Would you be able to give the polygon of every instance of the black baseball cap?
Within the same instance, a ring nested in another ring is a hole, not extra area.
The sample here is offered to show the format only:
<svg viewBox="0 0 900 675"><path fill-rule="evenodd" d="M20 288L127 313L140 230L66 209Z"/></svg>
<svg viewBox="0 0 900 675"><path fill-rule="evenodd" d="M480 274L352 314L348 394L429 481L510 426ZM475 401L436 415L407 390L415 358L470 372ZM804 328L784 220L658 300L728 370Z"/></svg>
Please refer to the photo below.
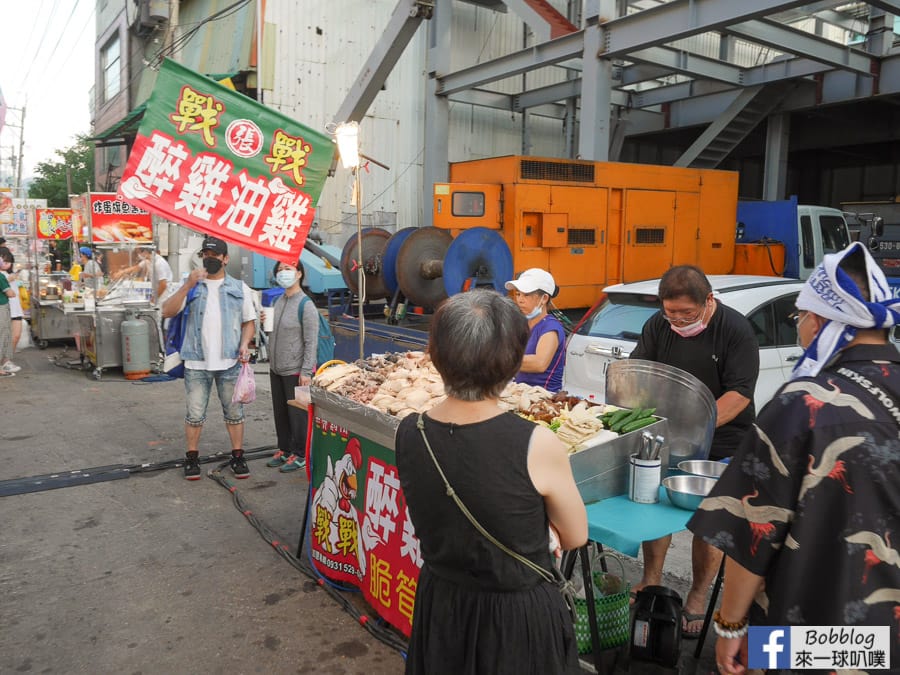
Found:
<svg viewBox="0 0 900 675"><path fill-rule="evenodd" d="M200 250L200 256L205 251L212 251L220 255L228 255L228 249L227 244L224 240L210 236L206 236L202 244Z"/></svg>

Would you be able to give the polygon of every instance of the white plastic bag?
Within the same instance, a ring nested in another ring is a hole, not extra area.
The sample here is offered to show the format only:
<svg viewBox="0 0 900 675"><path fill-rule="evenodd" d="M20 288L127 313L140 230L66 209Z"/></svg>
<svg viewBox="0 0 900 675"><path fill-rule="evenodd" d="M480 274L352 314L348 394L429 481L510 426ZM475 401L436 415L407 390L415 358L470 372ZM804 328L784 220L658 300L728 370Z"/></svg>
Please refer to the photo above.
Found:
<svg viewBox="0 0 900 675"><path fill-rule="evenodd" d="M232 399L232 403L239 403L246 404L254 402L256 397L255 375L249 362L244 362L242 366L236 382Z"/></svg>
<svg viewBox="0 0 900 675"><path fill-rule="evenodd" d="M22 351L22 350L34 347L34 344L31 337L31 333L29 324L23 320L21 321L22 327L22 331L16 348L16 352Z"/></svg>

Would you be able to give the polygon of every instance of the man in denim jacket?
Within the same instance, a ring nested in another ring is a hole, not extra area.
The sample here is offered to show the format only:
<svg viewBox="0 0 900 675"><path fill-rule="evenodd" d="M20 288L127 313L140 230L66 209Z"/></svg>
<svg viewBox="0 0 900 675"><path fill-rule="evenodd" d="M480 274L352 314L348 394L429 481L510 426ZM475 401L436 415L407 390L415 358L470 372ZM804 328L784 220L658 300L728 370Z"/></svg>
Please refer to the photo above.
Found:
<svg viewBox="0 0 900 675"><path fill-rule="evenodd" d="M226 241L208 235L204 240L199 252L204 268L193 270L185 282L163 303L163 318L175 316L190 301L184 340L180 354L184 362L187 409L185 420L186 454L184 473L186 480L198 480L201 476L198 447L212 387L215 383L232 447L230 466L236 478L249 477L249 469L243 455L244 414L242 404L231 402L241 364L249 359L249 344L254 335L256 314L250 289L241 281L226 275L225 268L229 260Z"/></svg>

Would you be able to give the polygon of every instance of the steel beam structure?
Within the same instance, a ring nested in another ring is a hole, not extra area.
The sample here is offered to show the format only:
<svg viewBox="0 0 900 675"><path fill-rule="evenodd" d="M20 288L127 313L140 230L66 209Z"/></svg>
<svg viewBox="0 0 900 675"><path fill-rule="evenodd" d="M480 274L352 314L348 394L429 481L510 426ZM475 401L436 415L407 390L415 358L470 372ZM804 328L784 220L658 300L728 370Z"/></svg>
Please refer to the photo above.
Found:
<svg viewBox="0 0 900 675"><path fill-rule="evenodd" d="M727 26L727 32L752 42L772 47L784 52L804 55L810 59L836 67L866 74L872 73L876 60L861 51L839 45L834 42L803 31L762 20L755 20Z"/></svg>
<svg viewBox="0 0 900 675"><path fill-rule="evenodd" d="M661 67L665 73L676 72L698 78L715 80L737 85L741 83L741 68L715 59L706 58L686 51L667 47L650 47L629 53L628 60L656 65Z"/></svg>
<svg viewBox="0 0 900 675"><path fill-rule="evenodd" d="M584 28L584 48L581 102L581 115L579 127L578 152L581 159L597 161L607 161L609 156L611 129L612 62L608 59L599 57L601 38L600 25L594 24ZM613 0L601 0L601 14L605 5L611 5Z"/></svg>
<svg viewBox="0 0 900 675"><path fill-rule="evenodd" d="M396 6L385 29L338 110L334 119L336 123L351 121L360 121L372 103L422 21L430 17L434 6L433 0L400 0Z"/></svg>
<svg viewBox="0 0 900 675"><path fill-rule="evenodd" d="M433 210L430 206L434 183L447 181L449 177L449 102L446 96L437 96L438 78L449 70L451 50L452 2L441 1L437 3L431 20L428 25L427 52L427 76L425 102L425 122L423 168L423 188L425 196L421 223L426 226L433 226Z"/></svg>
<svg viewBox="0 0 900 675"><path fill-rule="evenodd" d="M880 9L885 12L897 15L900 15L900 0L867 0L867 3L871 6Z"/></svg>
<svg viewBox="0 0 900 675"><path fill-rule="evenodd" d="M539 68L556 64L575 58L581 58L583 51L583 30L527 48L483 63L446 74L440 79L437 89L439 95L449 95L467 89L473 88Z"/></svg>
<svg viewBox="0 0 900 675"><path fill-rule="evenodd" d="M762 198L766 200L780 200L786 198L788 154L790 135L790 115L784 112L770 115L767 120L767 131Z"/></svg>
<svg viewBox="0 0 900 675"><path fill-rule="evenodd" d="M754 0L750 3L745 0L673 0L663 5L609 21L602 25L604 35L603 52L607 58L628 58L628 54L633 51L672 42L676 40L712 30L719 30L731 25L765 16L772 13L790 9L806 4L803 0Z"/></svg>
<svg viewBox="0 0 900 675"><path fill-rule="evenodd" d="M851 31L858 32L860 27L858 19L841 12L830 9L816 10L807 6L800 9L791 10L787 12L780 13L773 18L777 21L785 23L790 23L800 21L813 16L824 23L846 30ZM831 5L834 3L830 2L828 3L819 3L825 5Z"/></svg>

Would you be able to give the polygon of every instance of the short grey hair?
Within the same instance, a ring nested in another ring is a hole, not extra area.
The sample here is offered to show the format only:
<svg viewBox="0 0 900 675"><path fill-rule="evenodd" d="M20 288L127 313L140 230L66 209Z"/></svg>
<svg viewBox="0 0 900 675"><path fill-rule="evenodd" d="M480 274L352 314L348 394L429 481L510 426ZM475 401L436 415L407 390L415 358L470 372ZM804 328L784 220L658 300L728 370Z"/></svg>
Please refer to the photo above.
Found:
<svg viewBox="0 0 900 675"><path fill-rule="evenodd" d="M428 350L435 367L442 377L447 395L465 401L475 401L498 397L504 388L520 369L529 334L528 322L512 300L492 290L477 289L452 296L439 307L432 320Z"/></svg>

